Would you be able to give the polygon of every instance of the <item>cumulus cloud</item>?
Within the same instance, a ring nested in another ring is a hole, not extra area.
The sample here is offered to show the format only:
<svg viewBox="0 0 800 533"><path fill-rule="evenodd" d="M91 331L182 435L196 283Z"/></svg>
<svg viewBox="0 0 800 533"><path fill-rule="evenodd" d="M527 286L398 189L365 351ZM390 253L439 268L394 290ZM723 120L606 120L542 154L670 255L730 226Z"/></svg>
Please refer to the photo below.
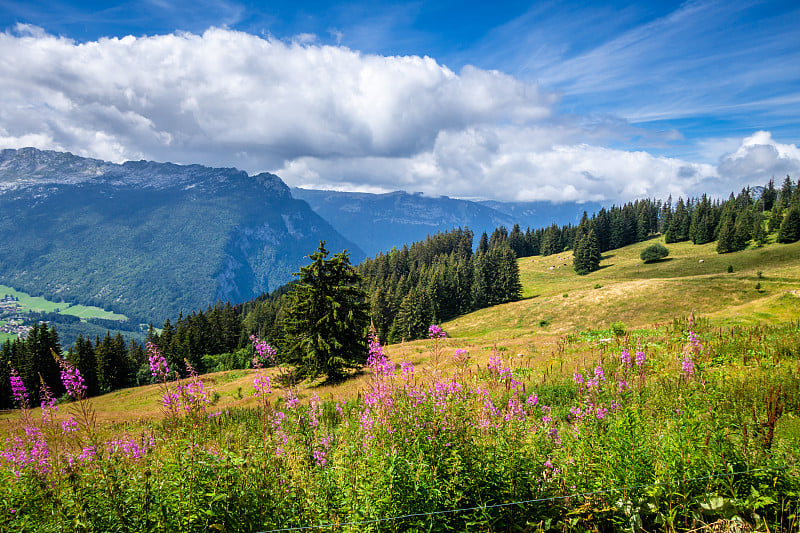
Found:
<svg viewBox="0 0 800 533"><path fill-rule="evenodd" d="M300 156L403 156L429 149L439 131L498 121L524 122L549 116L556 97L499 72L466 67L457 74L428 57L388 57L367 55L342 47L316 45L303 38L285 42L224 29L210 29L201 35L187 34L116 38L83 43L48 35L36 28L18 25L16 33L0 34L0 81L4 92L0 113L8 140L37 134L62 146L114 160L142 156L181 157L189 162L229 159L232 152L254 165L269 167Z"/></svg>
<svg viewBox="0 0 800 533"><path fill-rule="evenodd" d="M26 25L0 35L0 148L29 146L60 150L117 162L135 158L237 167L253 172L271 170L293 185L378 192L401 189L453 196L511 200L622 201L644 196L688 195L712 189L724 195L743 179L752 184L773 173L798 173L797 147L778 144L764 131L752 136L716 167L610 147L628 138L650 136L616 117L576 117L557 113L558 96L503 73L466 66L457 73L429 57L368 55L340 46L325 46L306 36L288 42L225 29L210 29L200 35L185 33L136 38L131 36L80 43ZM646 142L667 142L678 133L670 132Z"/></svg>
<svg viewBox="0 0 800 533"><path fill-rule="evenodd" d="M782 176L790 175L796 178L800 175L800 149L793 144L783 144L775 141L769 131L759 131L744 139L737 150L722 157L719 164L719 173L729 178L730 182L742 186L765 183L774 176L780 184Z"/></svg>
<svg viewBox="0 0 800 533"><path fill-rule="evenodd" d="M490 197L504 200L527 201L533 200L568 201L609 201L647 197L685 196L707 181L716 179L716 170L712 165L688 163L674 158L658 157L642 151L627 151L583 144L564 144L552 141L566 141L572 137L571 132L546 128L505 126L501 127L471 128L456 132L443 132L439 134L431 151L404 158L373 158L366 162L360 159L344 158L323 159L310 157L298 158L278 171L279 175L304 186L351 190L368 180L371 186L379 186L386 190L402 188L432 195L443 194L455 189L461 197Z"/></svg>

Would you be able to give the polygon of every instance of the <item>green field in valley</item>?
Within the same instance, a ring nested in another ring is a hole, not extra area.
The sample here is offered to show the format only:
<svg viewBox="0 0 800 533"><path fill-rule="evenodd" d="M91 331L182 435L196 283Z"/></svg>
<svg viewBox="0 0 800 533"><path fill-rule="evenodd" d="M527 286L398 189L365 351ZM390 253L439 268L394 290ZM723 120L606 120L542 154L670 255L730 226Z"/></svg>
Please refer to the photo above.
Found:
<svg viewBox="0 0 800 533"><path fill-rule="evenodd" d="M113 320L128 320L125 315L114 313L95 306L86 306L78 304L73 304L65 302L53 302L41 297L36 297L8 286L0 284L0 297L10 295L18 298L18 302L21 306L21 311L46 312L57 312L61 314L76 316L83 319L90 318L97 318Z"/></svg>

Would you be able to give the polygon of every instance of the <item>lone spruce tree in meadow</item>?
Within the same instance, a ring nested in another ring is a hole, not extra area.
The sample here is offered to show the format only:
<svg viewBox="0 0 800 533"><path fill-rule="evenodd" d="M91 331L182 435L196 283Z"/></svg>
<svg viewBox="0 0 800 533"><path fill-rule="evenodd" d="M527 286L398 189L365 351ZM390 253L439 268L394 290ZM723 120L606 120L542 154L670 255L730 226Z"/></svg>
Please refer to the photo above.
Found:
<svg viewBox="0 0 800 533"><path fill-rule="evenodd" d="M286 335L283 347L285 361L296 366L299 377L316 377L324 375L330 380L341 379L349 368L357 368L365 364L367 355L366 336L369 322L367 301L365 292L359 288L360 276L351 264L347 253L343 251L329 259L324 240L310 257L311 263L301 269L290 293L284 324Z"/></svg>
<svg viewBox="0 0 800 533"><path fill-rule="evenodd" d="M580 237L575 246L573 263L575 272L580 275L585 275L591 272L598 270L601 256L598 239L593 229L590 229L586 235Z"/></svg>

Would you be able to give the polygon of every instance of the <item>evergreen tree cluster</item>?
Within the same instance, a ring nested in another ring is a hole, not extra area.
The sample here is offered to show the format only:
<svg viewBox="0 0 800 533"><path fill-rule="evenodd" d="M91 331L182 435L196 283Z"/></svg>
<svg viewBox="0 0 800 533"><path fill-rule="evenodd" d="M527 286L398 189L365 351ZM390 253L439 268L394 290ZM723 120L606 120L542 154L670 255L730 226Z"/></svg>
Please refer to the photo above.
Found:
<svg viewBox="0 0 800 533"><path fill-rule="evenodd" d="M46 324L35 323L25 340L5 341L0 352L0 409L6 409L14 407L10 384L10 371L12 367L19 373L28 390L30 406L38 406L40 399L40 381L43 380L50 387L52 394L59 396L65 392L60 380L60 373L58 365L52 354L51 349L60 355L62 350L55 328L48 328Z"/></svg>
<svg viewBox="0 0 800 533"><path fill-rule="evenodd" d="M473 233L468 229L458 228L430 236L426 239L367 259L355 268L361 280L360 284L367 297L369 318L374 325L380 339L387 342L396 342L424 337L430 324L448 320L462 314L490 306L517 300L522 296L516 255L508 245L509 235L505 228L496 229L491 239L484 233L476 250L473 254ZM285 338L290 285L271 295L243 305L244 326L247 331L281 346Z"/></svg>
<svg viewBox="0 0 800 533"><path fill-rule="evenodd" d="M735 196L731 194L727 201L711 201L705 194L700 198L690 198L685 201L680 197L673 210L670 199L661 207L660 223L666 243L690 241L697 245L717 241L717 253L728 253L744 249L751 240L760 245L765 243L768 234L778 231L777 242L793 242L800 239L800 181L794 185L788 175L779 191L775 187L774 180L770 180L756 199L748 187Z"/></svg>
<svg viewBox="0 0 800 533"><path fill-rule="evenodd" d="M529 228L524 231L516 224L510 233L502 227L495 230L488 242L508 245L518 258L538 255L547 256L570 250L575 250L582 239L586 240L585 246L590 250L587 256L593 262L598 253L593 249L595 241L600 253L639 242L660 231L662 202L645 199L603 209L589 217L585 212L578 225L568 224L560 227L554 224L546 228L533 229ZM478 248L480 252L484 240L482 235ZM592 232L595 237L588 237Z"/></svg>
<svg viewBox="0 0 800 533"><path fill-rule="evenodd" d="M87 387L87 394L91 396L144 383L136 380L138 367L147 365L143 347L135 341L127 343L119 332L114 338L108 332L103 339L97 337L94 343L80 336L65 355L63 351L55 328L36 322L26 338L5 342L0 351L0 408L14 407L9 386L9 374L12 367L19 372L28 390L32 406L37 406L40 400L40 382L46 383L56 398L65 392L60 377L60 370L53 353L73 363L79 369Z"/></svg>
<svg viewBox="0 0 800 533"><path fill-rule="evenodd" d="M219 303L214 306L209 306L205 312L201 311L195 312L186 317L180 315L174 324L168 318L159 333L152 326L147 339L159 347L171 370L183 373L185 369L185 361L189 362L196 371L200 373L221 369L244 368L249 364L249 359L240 356L240 361L222 361L217 357L208 357L223 354L231 354L249 343L243 325L241 308L226 304Z"/></svg>
<svg viewBox="0 0 800 533"><path fill-rule="evenodd" d="M522 296L517 257L508 244L509 236L505 228L496 229L490 240L484 232L476 250L473 254L473 233L468 229L459 228L437 234L399 250L395 249L366 260L357 267L364 279L364 288L370 296L370 316L380 338L392 342L421 338L425 335L430 324L441 322L478 309L517 300Z"/></svg>
<svg viewBox="0 0 800 533"><path fill-rule="evenodd" d="M108 331L104 337L97 336L94 340L79 335L73 345L64 353L55 329L42 322L36 322L26 338L6 341L0 351L0 409L13 407L9 381L10 367L15 368L20 374L31 396L31 405L38 405L40 376L57 397L64 392L60 379L60 372L52 352L73 363L84 377L89 397L119 389L151 383L152 379L144 346L134 340L127 342L120 332L113 336ZM244 368L250 363L250 353L233 354L237 349L249 343L244 333L241 310L229 304L219 304L186 317L180 316L174 324L167 318L161 333L151 326L147 340L159 346L167 359L170 369L185 373L185 359L200 373L221 369Z"/></svg>

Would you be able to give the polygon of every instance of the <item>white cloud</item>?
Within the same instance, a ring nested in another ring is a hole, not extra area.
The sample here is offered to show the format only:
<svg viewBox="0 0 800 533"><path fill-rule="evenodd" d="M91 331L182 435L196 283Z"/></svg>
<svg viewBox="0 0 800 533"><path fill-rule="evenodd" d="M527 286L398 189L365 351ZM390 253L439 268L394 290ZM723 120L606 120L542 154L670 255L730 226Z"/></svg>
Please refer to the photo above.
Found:
<svg viewBox="0 0 800 533"><path fill-rule="evenodd" d="M103 135L97 154L110 155L104 147L112 138L127 151L115 155L117 160L140 155L212 163L229 158L232 151L249 155L253 164L269 167L299 156L385 156L408 155L430 147L439 131L498 121L529 121L549 116L556 97L501 73L467 67L457 74L428 57L386 57L363 54L341 47L315 45L311 39L299 38L289 43L224 29L210 29L201 35L177 34L138 38L106 39L80 44L71 40L47 35L35 28L19 26L16 34L0 34L0 82L4 97L0 106L0 118L10 137L40 134L72 149L94 151L95 131Z"/></svg>
<svg viewBox="0 0 800 533"><path fill-rule="evenodd" d="M404 158L375 158L368 160L348 158L327 159L307 157L294 160L277 172L288 181L304 186L352 190L367 181L373 186L383 186L384 190L403 188L432 195L445 194L466 197L488 197L506 200L601 201L647 197L666 198L669 194L685 196L700 189L711 180L717 181L716 169L712 165L688 163L677 159L656 156L640 151L634 152L581 144L563 144L573 136L571 132L560 130L561 138L554 136L559 130L547 128L506 126L502 127L470 128L457 132L441 132L431 151Z"/></svg>
<svg viewBox="0 0 800 533"><path fill-rule="evenodd" d="M719 170L720 174L728 177L731 185L736 184L737 188L749 185L763 185L774 176L779 184L783 176L790 175L796 179L800 174L800 150L795 144L783 144L775 141L769 131L759 131L744 139L736 151L722 157L719 164Z"/></svg>
<svg viewBox="0 0 800 533"><path fill-rule="evenodd" d="M271 170L295 185L366 191L405 190L453 196L525 200L624 201L644 196L661 197L713 192L725 195L743 184L761 184L769 174L797 173L799 157L796 146L778 144L765 132L756 133L716 167L614 147L632 138L661 144L680 135L672 130L660 136L637 129L613 116L580 117L557 114L558 96L500 72L466 66L457 73L428 57L367 55L341 46L322 46L306 36L287 42L224 29L211 29L200 35L186 33L137 38L107 39L82 43L46 34L37 28L20 25L14 33L0 33L0 148L30 146L67 151L107 160L148 159L244 168L251 172Z"/></svg>

